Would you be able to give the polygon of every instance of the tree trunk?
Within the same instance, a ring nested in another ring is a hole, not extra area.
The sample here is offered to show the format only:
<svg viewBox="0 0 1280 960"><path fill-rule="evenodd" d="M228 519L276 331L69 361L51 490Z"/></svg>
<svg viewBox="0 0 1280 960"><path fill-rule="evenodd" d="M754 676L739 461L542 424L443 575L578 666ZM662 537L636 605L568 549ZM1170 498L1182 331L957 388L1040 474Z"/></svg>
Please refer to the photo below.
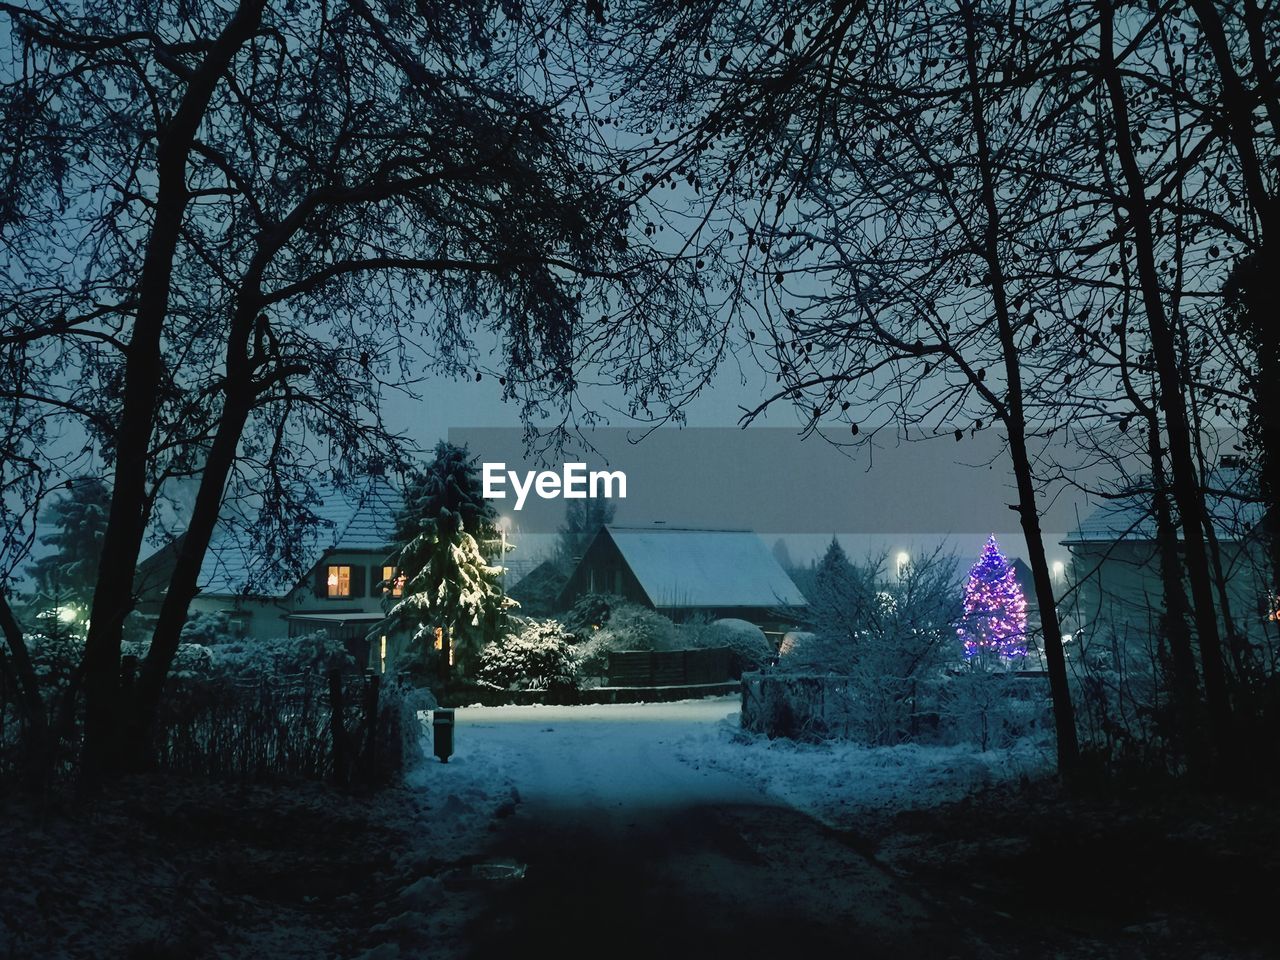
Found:
<svg viewBox="0 0 1280 960"><path fill-rule="evenodd" d="M1280 90L1277 86L1277 75L1266 45L1265 16L1255 0L1245 1L1244 19L1252 64L1259 81L1254 91L1246 90L1233 60L1221 18L1212 0L1192 0L1191 4L1218 70L1229 135L1261 230L1261 238L1255 256L1257 266L1250 269L1252 282L1243 287L1250 332L1257 344L1253 382L1257 442L1260 447L1260 491L1269 511L1265 524L1269 550L1271 594L1280 595L1280 523L1277 501L1280 496L1280 419L1273 414L1280 406L1280 330L1272 317L1269 297L1264 300L1265 277L1274 277L1280 269L1280 249L1275 226L1280 210L1280 200L1266 191L1267 178L1254 142L1253 98L1261 101L1270 123L1272 141L1280 144Z"/></svg>
<svg viewBox="0 0 1280 960"><path fill-rule="evenodd" d="M999 248L1000 219L978 71L976 30L971 3L962 4L966 26L966 53L969 88L986 220L983 232L983 255L992 276L991 286L1006 375L1006 395L1003 422L1006 428L1018 494L1017 511L1025 538L1039 612L1054 715L1059 771L1065 780L1071 780L1079 770L1079 745L1065 662L1061 627L1040 525L1034 475L1026 440L1026 425L1020 363L1009 310L1003 264Z"/></svg>
<svg viewBox="0 0 1280 960"><path fill-rule="evenodd" d="M139 301L128 348L124 381L124 401L116 433L115 470L108 525L105 531L84 660L86 708L83 776L89 784L116 766L122 712L119 694L119 663L124 621L133 606L133 581L148 519L144 510L149 452L157 398L164 371L161 347L175 254L189 195L186 182L188 152L214 92L236 53L258 29L265 0L243 0L191 78L172 120L161 132L157 146L155 214L139 279Z"/></svg>
<svg viewBox="0 0 1280 960"><path fill-rule="evenodd" d="M13 664L18 678L23 714L27 722L26 741L24 748L27 755L27 772L30 785L38 790L47 783L52 744L50 739L48 718L35 671L21 629L4 593L0 590L0 630L4 634Z"/></svg>
<svg viewBox="0 0 1280 960"><path fill-rule="evenodd" d="M1204 534L1205 510L1194 461L1190 425L1179 364L1176 340L1165 315L1155 258L1154 240L1143 180L1133 150L1125 93L1114 59L1113 7L1110 0L1097 0L1100 13L1100 61L1115 123L1115 146L1125 180L1126 193L1121 202L1127 210L1137 260L1139 280L1159 385L1160 406L1163 413L1172 470L1172 490L1179 514L1208 705L1211 734L1220 760L1233 767L1232 717Z"/></svg>
<svg viewBox="0 0 1280 960"><path fill-rule="evenodd" d="M198 577L222 507L224 490L234 464L237 450L248 416L250 405L244 394L246 388L234 393L229 389L217 432L204 467L192 512L169 582L147 654L134 690L133 700L127 707L126 727L123 731L122 758L127 768L136 770L147 766L151 732L167 676L180 643L182 629L187 619L190 603L198 591Z"/></svg>
<svg viewBox="0 0 1280 960"><path fill-rule="evenodd" d="M1165 612L1163 622L1165 637L1170 649L1170 671L1176 721L1191 772L1199 776L1207 772L1199 721L1201 709L1198 680L1188 621L1190 614L1186 598L1182 563L1178 553L1177 532L1170 509L1158 417L1147 407L1148 453L1152 470L1153 504Z"/></svg>

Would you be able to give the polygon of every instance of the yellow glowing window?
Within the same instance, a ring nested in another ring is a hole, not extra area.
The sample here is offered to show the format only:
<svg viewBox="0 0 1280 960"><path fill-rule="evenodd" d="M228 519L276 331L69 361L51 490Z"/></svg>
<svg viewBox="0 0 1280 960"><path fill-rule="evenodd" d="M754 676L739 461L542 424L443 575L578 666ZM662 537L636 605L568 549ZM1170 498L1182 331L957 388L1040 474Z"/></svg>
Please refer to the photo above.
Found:
<svg viewBox="0 0 1280 960"><path fill-rule="evenodd" d="M327 596L332 598L337 597L351 597L351 567L347 565L329 565L328 569L327 582Z"/></svg>
<svg viewBox="0 0 1280 960"><path fill-rule="evenodd" d="M394 597L400 597L404 595L405 576L396 574L395 566L383 565L382 570L383 591L384 595L389 594Z"/></svg>

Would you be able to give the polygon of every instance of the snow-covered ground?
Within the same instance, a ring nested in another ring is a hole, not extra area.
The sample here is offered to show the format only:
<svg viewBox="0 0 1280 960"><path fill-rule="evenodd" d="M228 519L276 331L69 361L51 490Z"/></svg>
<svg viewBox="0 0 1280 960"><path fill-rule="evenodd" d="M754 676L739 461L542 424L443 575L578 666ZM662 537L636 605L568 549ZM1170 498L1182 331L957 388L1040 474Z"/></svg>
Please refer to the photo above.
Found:
<svg viewBox="0 0 1280 960"><path fill-rule="evenodd" d="M530 807L586 808L596 810L704 803L771 802L786 804L832 825L846 826L860 812L874 815L954 800L984 786L1046 771L1053 759L1048 744L1023 743L1012 749L981 751L966 746L936 747L913 745L873 748L850 743L804 744L745 734L738 725L739 699L727 697L662 704L631 704L566 707L537 706L473 707L456 710L455 757L447 764L430 761L413 774L414 783L455 798L458 809L481 808L483 799L507 795Z"/></svg>

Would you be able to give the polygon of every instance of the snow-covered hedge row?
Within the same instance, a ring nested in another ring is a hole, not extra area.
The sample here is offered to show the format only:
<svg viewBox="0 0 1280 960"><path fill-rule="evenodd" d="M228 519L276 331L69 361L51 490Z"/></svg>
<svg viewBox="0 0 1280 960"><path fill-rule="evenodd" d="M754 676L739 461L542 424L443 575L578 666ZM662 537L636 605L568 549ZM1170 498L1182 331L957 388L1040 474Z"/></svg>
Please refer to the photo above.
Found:
<svg viewBox="0 0 1280 960"><path fill-rule="evenodd" d="M678 646L678 633L675 624L667 618L640 605L624 601L609 610L607 619L599 629L587 633L578 645L576 653L579 671L585 676L602 676L607 670L609 652L670 650Z"/></svg>
<svg viewBox="0 0 1280 960"><path fill-rule="evenodd" d="M280 676L310 673L323 675L335 668L345 673L354 670L355 662L343 642L332 638L324 630L297 637L264 640L248 638L229 641L208 648L213 670L218 673L239 677Z"/></svg>
<svg viewBox="0 0 1280 960"><path fill-rule="evenodd" d="M733 618L725 618L708 623L694 622L683 624L679 627L681 645L696 649L727 648L732 651L741 670L755 670L774 659L775 652L761 628L747 621Z"/></svg>
<svg viewBox="0 0 1280 960"><path fill-rule="evenodd" d="M1048 684L1040 678L1019 677L1013 674L967 671L902 682L886 676L878 688L870 688L856 676L765 671L743 675L742 728L772 737L806 740L851 740L875 746L906 742L969 743L983 749L1005 745L1049 727Z"/></svg>

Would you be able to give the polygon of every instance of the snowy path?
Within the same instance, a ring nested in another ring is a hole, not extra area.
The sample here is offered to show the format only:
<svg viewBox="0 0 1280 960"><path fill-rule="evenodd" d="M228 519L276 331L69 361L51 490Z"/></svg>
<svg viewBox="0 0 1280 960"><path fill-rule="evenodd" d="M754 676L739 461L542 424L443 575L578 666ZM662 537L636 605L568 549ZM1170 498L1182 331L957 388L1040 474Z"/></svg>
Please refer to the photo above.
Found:
<svg viewBox="0 0 1280 960"><path fill-rule="evenodd" d="M509 956L535 948L563 957L728 955L753 958L783 950L794 956L834 955L856 945L861 956L937 955L942 942L925 906L893 883L885 872L818 822L763 795L750 778L679 759L688 746L718 736L720 721L737 710L736 700L724 699L689 703L565 708L543 707L473 708L458 711L455 760L425 770L423 783L453 798L445 803L465 810L468 796L495 796L514 787L512 814L499 821L486 860L527 864L525 879L491 886L482 915L469 926L474 957Z"/></svg>
<svg viewBox="0 0 1280 960"><path fill-rule="evenodd" d="M495 788L505 777L514 782L526 813L577 810L580 814L609 815L611 811L695 806L702 804L767 802L755 786L728 773L692 766L677 758L682 744L707 732L739 709L735 697L667 704L633 704L600 706L471 708L457 710L456 754L449 764L433 771L438 783L445 783L452 772L464 768L467 779L475 778Z"/></svg>

